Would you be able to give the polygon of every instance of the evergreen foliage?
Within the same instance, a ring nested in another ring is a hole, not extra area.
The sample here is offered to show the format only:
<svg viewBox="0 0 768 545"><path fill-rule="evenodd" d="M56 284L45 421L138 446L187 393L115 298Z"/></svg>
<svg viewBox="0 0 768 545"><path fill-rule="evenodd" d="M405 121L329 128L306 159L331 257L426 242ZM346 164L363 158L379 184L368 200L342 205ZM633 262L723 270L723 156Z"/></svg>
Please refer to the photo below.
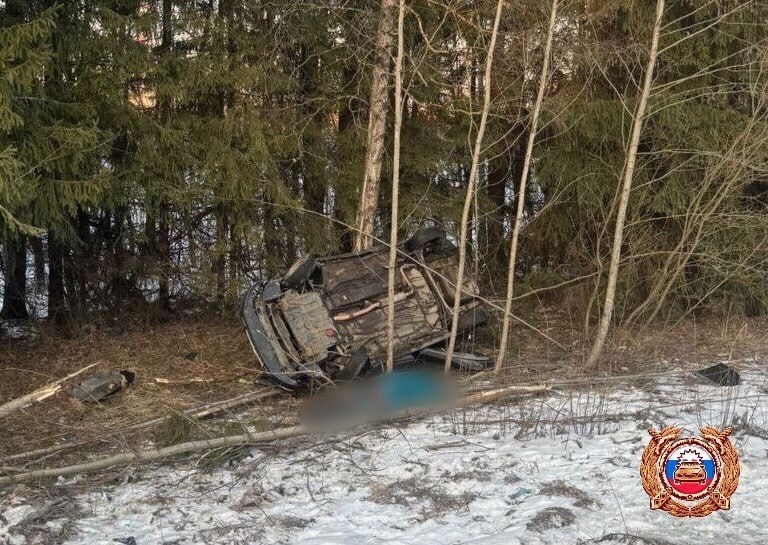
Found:
<svg viewBox="0 0 768 545"><path fill-rule="evenodd" d="M50 317L81 315L150 302L162 314L195 300L219 307L236 302L245 284L278 276L299 254L348 251L361 177L378 1L307 0L145 0L10 0L0 7L0 236L7 309L31 298L17 275L44 270ZM661 55L629 210L616 316L638 320L656 316L658 304L676 315L738 303L751 312L761 312L765 301L768 183L765 177L768 128L765 79L768 7L762 2L688 0L671 4L665 18ZM559 281L592 274L599 292L610 246L611 219L633 105L653 12L647 3L606 0L562 5L555 41L552 75L534 155L518 270ZM495 1L407 2L400 199L403 237L426 224L437 224L456 234L483 90L481 73ZM493 79L492 102L471 241L485 287L503 291L508 244L529 114L547 15L546 3L520 0L505 10ZM383 183L376 233L388 233L389 184ZM386 156L382 177L390 180L391 158ZM43 244L26 246L31 237L42 237Z"/></svg>

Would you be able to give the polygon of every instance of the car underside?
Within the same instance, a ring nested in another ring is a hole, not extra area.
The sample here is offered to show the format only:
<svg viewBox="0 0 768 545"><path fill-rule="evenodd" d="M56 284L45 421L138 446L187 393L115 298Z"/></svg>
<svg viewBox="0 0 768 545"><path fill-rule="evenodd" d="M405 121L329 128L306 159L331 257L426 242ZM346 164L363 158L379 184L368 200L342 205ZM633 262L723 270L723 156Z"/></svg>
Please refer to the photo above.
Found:
<svg viewBox="0 0 768 545"><path fill-rule="evenodd" d="M253 286L248 291L243 302L243 318L249 339L265 372L283 386L294 388L304 385L350 380L365 372L381 368L386 358L387 336L388 248L381 246L361 253L336 255L322 258L307 256L297 261L281 279ZM418 232L399 248L396 264L394 353L396 365L405 364L424 351L424 356L439 359L441 351L434 349L449 337L457 271L457 250L438 229L429 228ZM486 316L479 300L476 280L468 275L463 280L458 329L462 334L485 322ZM483 367L487 362L482 358L458 355L457 362Z"/></svg>

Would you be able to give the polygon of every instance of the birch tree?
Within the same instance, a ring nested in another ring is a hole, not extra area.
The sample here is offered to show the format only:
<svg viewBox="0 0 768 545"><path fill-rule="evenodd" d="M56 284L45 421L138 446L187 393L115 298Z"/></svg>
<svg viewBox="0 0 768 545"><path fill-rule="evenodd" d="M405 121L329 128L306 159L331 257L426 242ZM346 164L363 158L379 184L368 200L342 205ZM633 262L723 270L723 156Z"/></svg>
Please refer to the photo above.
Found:
<svg viewBox="0 0 768 545"><path fill-rule="evenodd" d="M538 128L538 122L548 80L549 66L558 5L558 0L552 0L547 34L538 86L538 90L531 116L529 131L521 176L518 191L517 205L515 221L511 237L506 294L502 327L501 339L495 367L495 371L498 373L504 362L507 350L510 324L510 315L514 289L515 267L519 235L522 223L525 200L525 190Z"/></svg>
<svg viewBox="0 0 768 545"><path fill-rule="evenodd" d="M402 118L402 75L404 40L403 32L404 12L404 0L399 0L397 32L397 56L394 70L395 88L393 154L392 190L391 205L391 224L388 275L388 312L387 335L387 371L392 372L394 365L394 329L395 295L395 282L397 270L396 258L397 254L397 240L399 200L399 185L400 153Z"/></svg>
<svg viewBox="0 0 768 545"><path fill-rule="evenodd" d="M593 345L586 361L587 366L593 366L600 357L604 346L614 309L615 297L624 228L627 212L628 201L631 192L639 142L645 118L648 101L652 86L657 59L659 38L665 6L665 0L657 0L655 18L648 58L640 94L633 117L630 140L627 146L624 165L621 180L621 186L607 283L601 318Z"/></svg>
<svg viewBox="0 0 768 545"><path fill-rule="evenodd" d="M356 216L353 248L356 253L372 246L372 237L375 217L378 203L383 156L388 105L388 93L389 71L396 0L382 0L380 17L377 31L369 107L369 117L364 166L364 174Z"/></svg>
<svg viewBox="0 0 768 545"><path fill-rule="evenodd" d="M473 149L471 166L462 213L458 248L459 252L458 264L451 320L451 329L445 362L445 373L449 372L455 347L461 302L461 296L466 259L467 234L470 213L477 182L479 164L485 130L489 111L491 96L491 77L495 45L497 40L499 26L502 13L504 0L498 0L495 15L486 61L483 81L484 89L484 96L480 122Z"/></svg>

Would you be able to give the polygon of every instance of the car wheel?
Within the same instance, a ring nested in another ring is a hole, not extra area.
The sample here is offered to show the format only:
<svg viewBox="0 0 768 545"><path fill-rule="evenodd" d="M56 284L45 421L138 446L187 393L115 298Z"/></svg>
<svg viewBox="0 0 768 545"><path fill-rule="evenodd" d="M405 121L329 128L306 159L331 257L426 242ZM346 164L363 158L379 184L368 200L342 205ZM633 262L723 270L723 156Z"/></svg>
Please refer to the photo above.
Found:
<svg viewBox="0 0 768 545"><path fill-rule="evenodd" d="M317 267L317 263L316 258L310 254L298 260L292 265L283 277L283 282L286 287L297 290L303 287L309 279Z"/></svg>
<svg viewBox="0 0 768 545"><path fill-rule="evenodd" d="M429 227L418 231L405 242L405 247L408 252L415 252L421 250L438 249L442 247L442 243L445 239L445 233L437 227Z"/></svg>

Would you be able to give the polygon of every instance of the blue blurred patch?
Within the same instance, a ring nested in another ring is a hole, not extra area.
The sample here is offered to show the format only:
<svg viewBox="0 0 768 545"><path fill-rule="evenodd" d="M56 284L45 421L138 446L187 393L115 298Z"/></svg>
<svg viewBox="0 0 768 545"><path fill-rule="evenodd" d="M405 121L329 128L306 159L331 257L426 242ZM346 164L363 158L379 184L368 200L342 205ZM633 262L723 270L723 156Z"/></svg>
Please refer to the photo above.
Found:
<svg viewBox="0 0 768 545"><path fill-rule="evenodd" d="M381 409L386 413L396 412L438 404L448 400L449 393L445 380L435 374L420 370L412 370L401 372L384 374L375 378L373 386L378 390L382 405Z"/></svg>
<svg viewBox="0 0 768 545"><path fill-rule="evenodd" d="M423 370L410 370L384 374L347 384L335 389L329 389L306 401L299 415L303 425L323 429L332 429L392 417L410 410L422 410L445 405L451 401L453 390L449 381L443 375Z"/></svg>

